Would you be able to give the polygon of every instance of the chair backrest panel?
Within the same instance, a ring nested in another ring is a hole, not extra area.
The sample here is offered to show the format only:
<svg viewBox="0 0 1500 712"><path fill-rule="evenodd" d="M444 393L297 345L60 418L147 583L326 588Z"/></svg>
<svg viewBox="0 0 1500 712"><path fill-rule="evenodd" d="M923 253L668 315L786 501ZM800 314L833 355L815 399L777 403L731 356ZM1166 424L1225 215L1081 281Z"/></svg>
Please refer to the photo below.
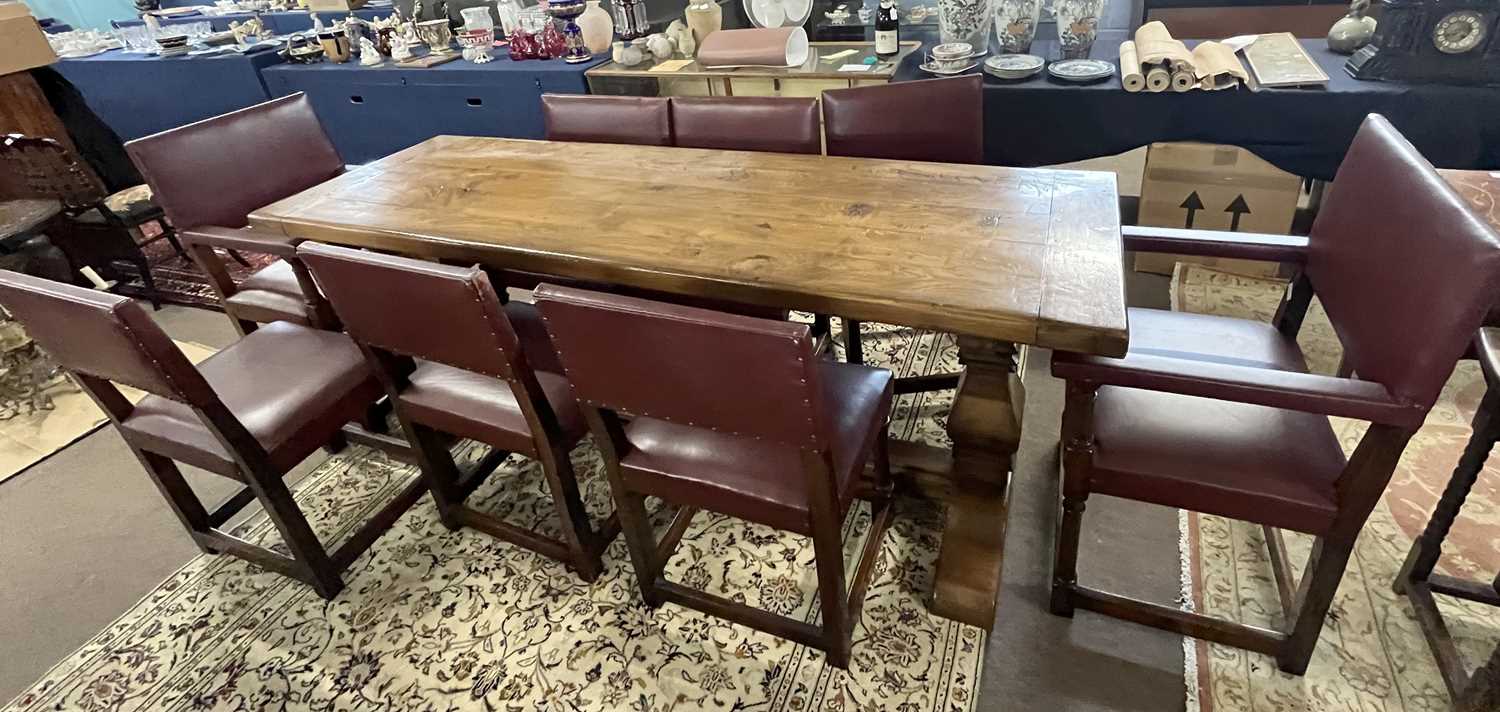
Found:
<svg viewBox="0 0 1500 712"><path fill-rule="evenodd" d="M548 140L662 146L671 146L672 136L668 98L613 96L542 94L542 101L545 135Z"/></svg>
<svg viewBox="0 0 1500 712"><path fill-rule="evenodd" d="M960 77L905 82L824 91L822 95L824 124L828 155L973 164L982 163L984 158L983 107L983 79L978 74Z"/></svg>
<svg viewBox="0 0 1500 712"><path fill-rule="evenodd" d="M1500 291L1500 238L1381 115L1372 115L1365 120L1326 195L1311 231L1307 274L1344 347L1346 364L1361 378L1381 383L1400 399L1430 407Z"/></svg>
<svg viewBox="0 0 1500 712"><path fill-rule="evenodd" d="M500 378L511 378L521 353L518 339L485 273L476 267L460 268L406 258L304 241L298 248L298 255L309 268L352 339L394 353L428 360Z"/></svg>
<svg viewBox="0 0 1500 712"><path fill-rule="evenodd" d="M236 228L245 226L249 212L326 181L342 172L343 164L305 95L299 93L130 141L125 148L153 190L155 199L178 230L210 225Z"/></svg>
<svg viewBox="0 0 1500 712"><path fill-rule="evenodd" d="M67 370L102 378L203 408L218 401L215 393L196 368L134 300L120 296L7 271L0 271L0 303L25 327L29 336Z"/></svg>
<svg viewBox="0 0 1500 712"><path fill-rule="evenodd" d="M600 408L789 444L806 449L818 449L827 441L821 426L816 363L807 325L758 319L707 310L542 284L536 291L536 300L558 356L580 402Z"/></svg>
<svg viewBox="0 0 1500 712"><path fill-rule="evenodd" d="M672 97L670 101L674 145L681 147L811 154L821 154L821 131L817 99L785 97Z"/></svg>
<svg viewBox="0 0 1500 712"><path fill-rule="evenodd" d="M42 137L29 137L18 134L10 134L0 138L0 180L6 188L7 197L57 200L67 209L75 211L98 206L108 194L105 187L89 166L81 163L73 151L54 139Z"/></svg>

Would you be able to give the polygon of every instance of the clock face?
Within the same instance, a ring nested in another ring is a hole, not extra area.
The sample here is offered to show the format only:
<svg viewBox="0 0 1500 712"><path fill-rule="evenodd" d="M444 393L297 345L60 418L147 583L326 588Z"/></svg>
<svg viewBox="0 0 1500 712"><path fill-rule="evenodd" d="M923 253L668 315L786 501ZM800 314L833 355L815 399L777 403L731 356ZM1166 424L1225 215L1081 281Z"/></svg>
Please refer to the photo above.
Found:
<svg viewBox="0 0 1500 712"><path fill-rule="evenodd" d="M1452 12L1444 16L1434 25L1432 38L1436 49L1447 54L1460 54L1471 51L1480 45L1486 34L1485 20L1478 12L1465 10Z"/></svg>

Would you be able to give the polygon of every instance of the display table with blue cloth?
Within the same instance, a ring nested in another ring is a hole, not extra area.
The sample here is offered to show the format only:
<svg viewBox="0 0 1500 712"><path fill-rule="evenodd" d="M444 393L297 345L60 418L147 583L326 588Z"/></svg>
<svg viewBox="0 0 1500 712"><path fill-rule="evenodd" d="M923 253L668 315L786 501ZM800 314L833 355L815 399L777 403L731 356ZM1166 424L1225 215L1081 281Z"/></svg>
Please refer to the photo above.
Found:
<svg viewBox="0 0 1500 712"><path fill-rule="evenodd" d="M267 28L278 34L287 34L309 30L314 26L313 13L305 11L261 12L259 14ZM231 22L242 22L253 18L256 13L245 12L216 15L197 14L160 19L160 25L167 26L208 21L216 32L227 30ZM354 12L355 16L365 20L389 16L393 11L389 8L359 10ZM318 12L326 27L337 20L346 17L349 13L337 12ZM144 23L140 19L117 20L112 23L115 27L138 26Z"/></svg>
<svg viewBox="0 0 1500 712"><path fill-rule="evenodd" d="M129 140L266 101L269 95L261 78L261 69L285 61L274 51L269 49L258 53L164 58L113 50L90 57L60 60L52 67L77 88L90 108L124 140Z"/></svg>
<svg viewBox="0 0 1500 712"><path fill-rule="evenodd" d="M1325 88L1202 91L1131 94L1123 90L1118 75L1092 85L1065 84L1043 73L1015 83L984 76L986 163L1014 166L1039 166L1112 155L1155 142L1196 141L1242 146L1287 172L1310 178L1331 179L1366 114L1382 113L1438 168L1500 170L1500 91L1493 88L1355 80L1342 70L1346 57L1327 51L1324 39L1303 39L1303 45L1331 79ZM1125 33L1104 31L1093 48L1091 56L1118 64L1118 47ZM915 53L898 69L893 82L931 77L917 67L922 53ZM1032 52L1050 61L1061 57L1055 34L1033 43Z"/></svg>
<svg viewBox="0 0 1500 712"><path fill-rule="evenodd" d="M282 64L262 72L272 97L303 91L308 95L324 127L346 162L361 163L377 159L441 134L541 139L543 132L540 99L542 93L587 94L584 71L608 59L604 54L588 62L569 64L559 59L512 62L499 48L493 61L478 65L460 59L430 68L405 68L388 61L380 67L363 67L355 63Z"/></svg>

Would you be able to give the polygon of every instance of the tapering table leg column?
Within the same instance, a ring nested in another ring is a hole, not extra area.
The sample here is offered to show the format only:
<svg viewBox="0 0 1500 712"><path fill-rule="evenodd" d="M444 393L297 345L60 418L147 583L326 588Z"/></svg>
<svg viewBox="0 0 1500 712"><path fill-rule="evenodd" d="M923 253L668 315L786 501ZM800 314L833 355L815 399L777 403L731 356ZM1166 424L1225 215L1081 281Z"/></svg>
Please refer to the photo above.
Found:
<svg viewBox="0 0 1500 712"><path fill-rule="evenodd" d="M993 628L1002 567L1012 464L1020 439L1024 390L1016 373L1016 346L1012 343L959 336L960 358L965 367L948 423L948 432L953 442L946 520L931 607L935 614L987 629Z"/></svg>

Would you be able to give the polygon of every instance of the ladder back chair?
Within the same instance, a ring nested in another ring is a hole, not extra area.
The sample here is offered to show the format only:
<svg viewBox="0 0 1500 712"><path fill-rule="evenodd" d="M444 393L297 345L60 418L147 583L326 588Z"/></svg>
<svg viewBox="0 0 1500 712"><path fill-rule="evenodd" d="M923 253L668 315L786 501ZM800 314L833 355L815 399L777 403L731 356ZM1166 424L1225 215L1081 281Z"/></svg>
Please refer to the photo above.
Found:
<svg viewBox="0 0 1500 712"><path fill-rule="evenodd" d="M892 511L886 429L893 394L889 371L818 359L807 326L542 284L536 292L537 303L560 360L603 453L617 508L645 604L654 607L669 601L823 650L832 665L847 668L853 631ZM662 572L699 508L813 538L822 627L756 609L666 580ZM856 497L872 500L873 522L847 595L841 527ZM679 507L662 540L657 542L643 504L648 495ZM866 464L872 465L873 478L864 478Z"/></svg>
<svg viewBox="0 0 1500 712"><path fill-rule="evenodd" d="M583 505L569 455L588 429L557 362L534 306L514 300L502 306L485 273L475 266L467 269L304 241L297 250L319 282L351 337L361 346L389 396L400 424L411 442L444 524L453 530L465 525L561 561L591 582L602 572L602 552L619 529L613 516L596 532ZM543 468L561 530L560 538L548 537L470 507L464 501L511 452L537 460ZM453 437L475 439L492 450L470 473L460 473L448 449Z"/></svg>
<svg viewBox="0 0 1500 712"><path fill-rule="evenodd" d="M382 392L355 343L342 334L285 323L272 324L243 337L195 367L143 310L128 298L0 270L0 303L25 326L29 334L88 392L113 423L199 547L206 553L228 553L311 585L321 597L332 599L344 588L341 573L425 491L417 478L333 552L321 543L283 481L284 475L319 447L343 447L342 425L362 413ZM286 556L228 534L218 528L251 501L260 502L292 556ZM246 487L211 512L195 496L175 463L182 462L243 483ZM114 384L130 385L150 394L133 405Z"/></svg>
<svg viewBox="0 0 1500 712"><path fill-rule="evenodd" d="M1274 656L1283 672L1304 673L1357 536L1387 486L1406 443L1422 422L1500 289L1500 239L1383 117L1372 115L1362 124L1307 238L1153 228L1125 228L1125 249L1291 262L1301 269L1273 324L1214 316L1130 309L1130 351L1121 359L1057 352L1052 373L1067 382L1063 427L1062 495L1052 580L1051 610L1069 617L1076 607ZM1254 522L1264 528L1286 621L1275 630L1235 624L1084 587L1077 581L1077 557L1084 504L1092 492ZM1309 374L1295 337L1314 289L1333 324L1355 378ZM1309 533L1317 540L1299 582L1295 580L1280 529ZM1369 428L1347 460L1326 415L1369 421Z"/></svg>

